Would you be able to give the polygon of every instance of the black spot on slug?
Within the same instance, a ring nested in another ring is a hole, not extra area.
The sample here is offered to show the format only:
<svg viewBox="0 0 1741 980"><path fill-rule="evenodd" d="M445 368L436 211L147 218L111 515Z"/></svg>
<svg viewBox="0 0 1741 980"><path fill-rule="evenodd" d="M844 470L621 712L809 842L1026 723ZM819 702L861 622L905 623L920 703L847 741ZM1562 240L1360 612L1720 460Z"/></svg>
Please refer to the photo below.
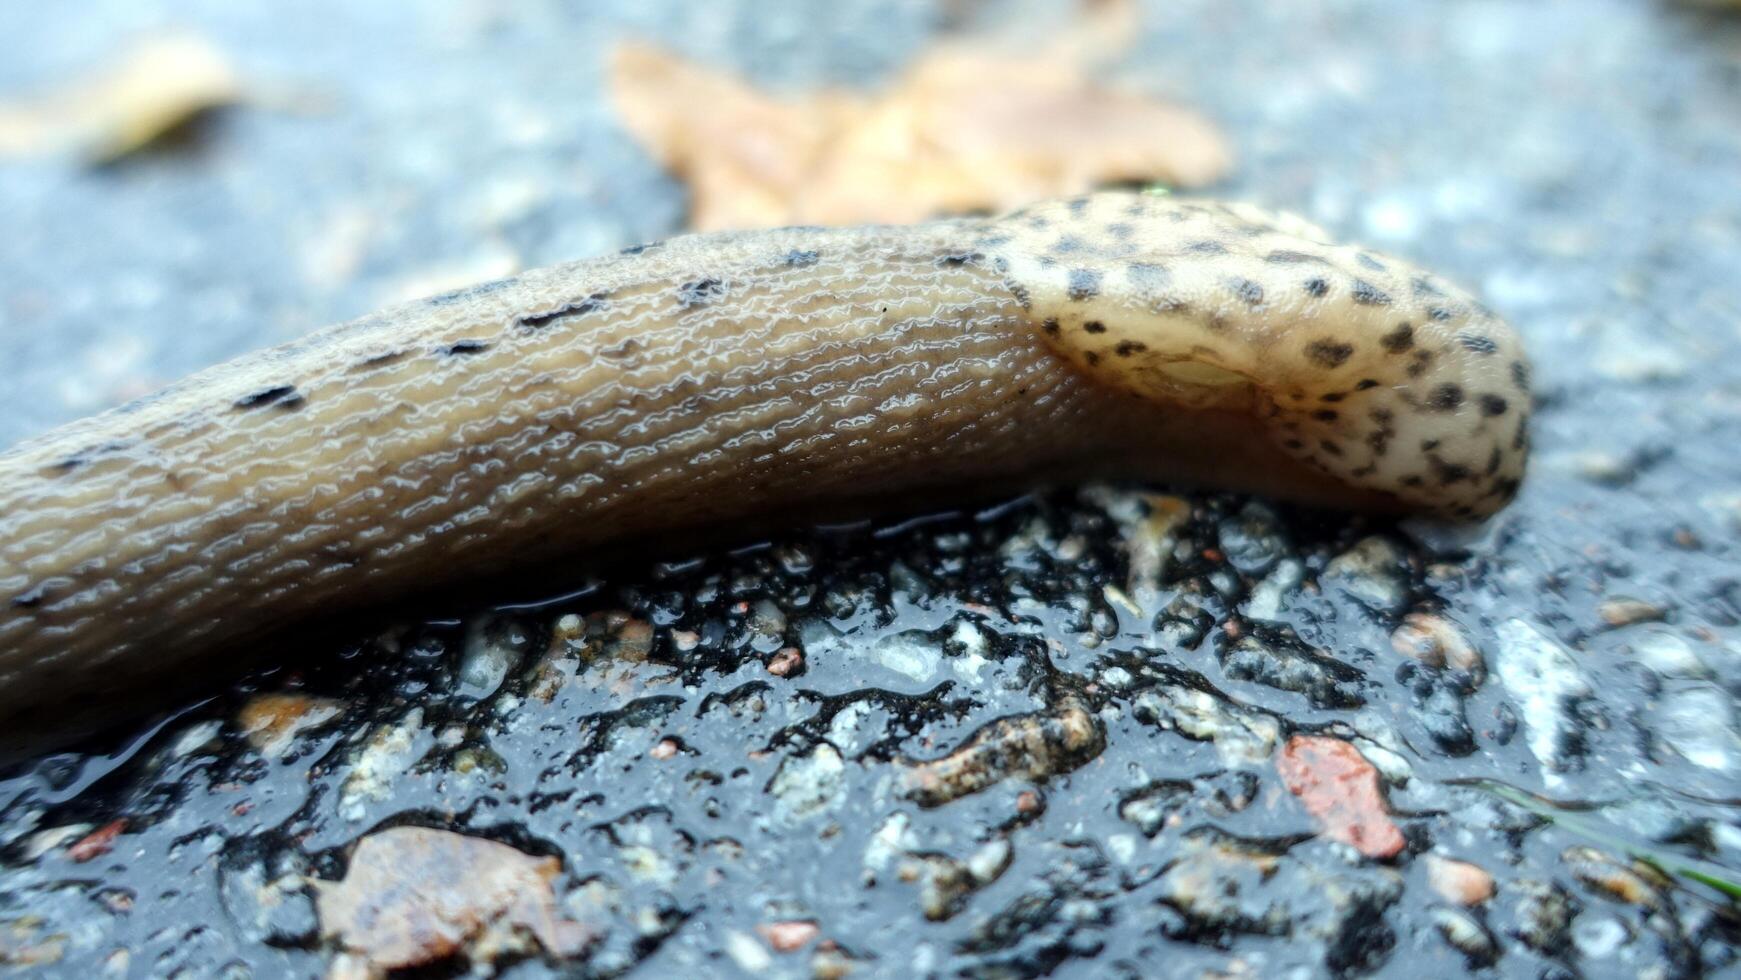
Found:
<svg viewBox="0 0 1741 980"><path fill-rule="evenodd" d="M807 267L815 264L819 261L820 253L816 250L805 250L793 249L784 256L784 264L793 268Z"/></svg>
<svg viewBox="0 0 1741 980"><path fill-rule="evenodd" d="M1433 469L1435 478L1441 486L1447 486L1472 479L1473 474L1469 467L1458 463L1449 463L1433 458L1428 461Z"/></svg>
<svg viewBox="0 0 1741 980"><path fill-rule="evenodd" d="M607 293L597 293L547 312L522 316L517 321L518 325L530 329L540 329L560 319L586 315L604 308L607 298Z"/></svg>
<svg viewBox="0 0 1741 980"><path fill-rule="evenodd" d="M1511 377L1518 390L1527 391L1530 384L1530 373L1528 365L1521 361L1513 361L1510 365Z"/></svg>
<svg viewBox="0 0 1741 980"><path fill-rule="evenodd" d="M129 441L110 441L82 450L62 459L47 468L52 475L65 475L104 457L123 452L134 444Z"/></svg>
<svg viewBox="0 0 1741 980"><path fill-rule="evenodd" d="M1491 417L1496 417L1505 414L1509 407L1507 400L1497 395L1491 394L1484 394L1479 398L1482 414Z"/></svg>
<svg viewBox="0 0 1741 980"><path fill-rule="evenodd" d="M1357 391L1363 391L1372 389L1379 386L1379 382L1375 379L1368 378L1359 380L1355 387Z"/></svg>
<svg viewBox="0 0 1741 980"><path fill-rule="evenodd" d="M1326 339L1311 341L1305 348L1305 352L1312 361L1325 368L1336 368L1347 362L1354 352L1353 346L1347 343Z"/></svg>
<svg viewBox="0 0 1741 980"><path fill-rule="evenodd" d="M490 346L489 342L473 339L466 339L451 343L441 348L439 352L446 356L465 356L486 352Z"/></svg>
<svg viewBox="0 0 1741 980"><path fill-rule="evenodd" d="M1386 271L1386 266L1376 258L1365 252L1359 252L1356 257L1357 262L1368 269L1381 272Z"/></svg>
<svg viewBox="0 0 1741 980"><path fill-rule="evenodd" d="M621 249L619 254L629 256L641 254L650 250L658 249L664 245L663 241L652 241L631 246Z"/></svg>
<svg viewBox="0 0 1741 980"><path fill-rule="evenodd" d="M680 307L688 309L706 305L716 301L724 296L727 290L726 286L720 279L710 277L686 281L678 289L677 300Z"/></svg>
<svg viewBox="0 0 1741 980"><path fill-rule="evenodd" d="M291 385L280 385L263 389L238 399L232 404L236 410L246 410L289 401L300 404L302 400L296 393L295 387Z"/></svg>
<svg viewBox="0 0 1741 980"><path fill-rule="evenodd" d="M1223 255L1227 253L1227 248L1220 242L1209 240L1204 240L1188 244L1184 249L1187 253L1206 255Z"/></svg>
<svg viewBox="0 0 1741 980"><path fill-rule="evenodd" d="M1340 456L1344 453L1339 445L1334 442L1327 440L1321 440L1319 444L1320 448L1326 453L1332 456Z"/></svg>
<svg viewBox="0 0 1741 980"><path fill-rule="evenodd" d="M1484 355L1490 355L1496 353L1498 349L1497 343L1491 338L1467 331L1457 333L1456 338L1459 344L1469 351Z"/></svg>
<svg viewBox="0 0 1741 980"><path fill-rule="evenodd" d="M1412 348L1414 341L1413 329L1411 325L1405 322L1399 324L1381 339L1381 343L1389 353L1396 354L1405 352Z"/></svg>
<svg viewBox="0 0 1741 980"><path fill-rule="evenodd" d="M1049 335L1056 336L1060 334L1061 330L1059 322L1056 318L1047 318L1042 325L1042 329Z"/></svg>
<svg viewBox="0 0 1741 980"><path fill-rule="evenodd" d="M1378 306L1391 304L1391 296L1364 280L1356 279L1351 283L1351 295L1355 302L1362 305Z"/></svg>
<svg viewBox="0 0 1741 980"><path fill-rule="evenodd" d="M353 369L370 369L387 365L403 359L410 351L402 350L389 351L373 355L353 365Z"/></svg>
<svg viewBox="0 0 1741 980"><path fill-rule="evenodd" d="M1277 264L1293 264L1311 262L1322 263L1326 261L1320 256L1304 252L1289 250L1276 250L1267 254L1264 259L1265 262Z"/></svg>
<svg viewBox="0 0 1741 980"><path fill-rule="evenodd" d="M1264 297L1264 291L1260 283L1247 279L1233 279L1229 284L1237 297L1249 305L1254 306L1262 304Z"/></svg>
<svg viewBox="0 0 1741 980"><path fill-rule="evenodd" d="M1464 390L1458 385L1453 383L1446 383L1438 386L1433 390L1428 400L1428 404L1432 409L1440 411L1450 411L1460 407L1464 400Z"/></svg>
<svg viewBox="0 0 1741 980"><path fill-rule="evenodd" d="M1055 242L1051 247L1050 251L1056 255L1066 255L1081 251L1084 247L1082 240L1076 236L1066 235Z"/></svg>
<svg viewBox="0 0 1741 980"><path fill-rule="evenodd" d="M1338 411L1331 409L1324 409L1313 412L1313 418L1319 421L1330 422L1335 421L1340 417Z"/></svg>
<svg viewBox="0 0 1741 980"><path fill-rule="evenodd" d="M1003 284L1022 309L1026 310L1031 308L1031 294L1026 287L1011 279L1006 279Z"/></svg>
<svg viewBox="0 0 1741 980"><path fill-rule="evenodd" d="M1100 361L1100 356L1097 352L1089 351L1084 354L1087 363L1091 366L1097 366Z"/></svg>
<svg viewBox="0 0 1741 980"><path fill-rule="evenodd" d="M1086 321L1083 325L1083 329L1086 333L1093 334L1101 334L1106 332L1106 327L1102 321Z"/></svg>
<svg viewBox="0 0 1741 980"><path fill-rule="evenodd" d="M1146 345L1137 341L1125 340L1116 345L1115 351L1118 356L1124 357L1128 357L1135 353L1146 351L1147 349Z"/></svg>
<svg viewBox="0 0 1741 980"><path fill-rule="evenodd" d="M1304 289L1311 296L1320 298L1328 294L1330 287L1328 281L1323 278L1314 278L1307 280L1304 284Z"/></svg>
<svg viewBox="0 0 1741 980"><path fill-rule="evenodd" d="M1091 298L1098 295L1101 287L1102 273L1096 270L1086 269L1075 269L1070 271L1068 282L1068 294L1070 299L1079 301Z"/></svg>
<svg viewBox="0 0 1741 980"><path fill-rule="evenodd" d="M1428 296L1441 297L1445 295L1426 277L1415 277L1410 283L1415 296Z"/></svg>
<svg viewBox="0 0 1741 980"><path fill-rule="evenodd" d="M11 604L13 608L32 609L39 607L46 598L53 580L45 580L34 585L13 597Z"/></svg>

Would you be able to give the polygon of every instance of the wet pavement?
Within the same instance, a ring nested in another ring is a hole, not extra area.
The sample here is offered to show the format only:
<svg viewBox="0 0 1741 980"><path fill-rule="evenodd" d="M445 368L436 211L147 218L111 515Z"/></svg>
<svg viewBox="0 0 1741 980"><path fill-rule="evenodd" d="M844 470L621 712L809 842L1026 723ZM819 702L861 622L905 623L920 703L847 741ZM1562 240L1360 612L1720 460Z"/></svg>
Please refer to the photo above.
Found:
<svg viewBox="0 0 1741 980"><path fill-rule="evenodd" d="M311 880L345 880L361 838L390 826L440 827L558 860L553 912L588 935L560 956L525 930L472 964L506 973L1026 976L1703 976L1741 971L1741 921L1722 887L1741 881L1741 277L1741 23L1648 2L1197 2L1152 3L1139 41L1111 77L1199 108L1224 125L1241 159L1223 193L1301 212L1340 235L1399 253L1476 288L1526 335L1538 390L1533 471L1516 506L1480 529L1378 521L1156 487L1065 488L990 510L893 525L794 531L756 547L613 571L570 599L481 614L458 608L330 647L101 742L27 763L0 781L0 958L63 975L316 975L337 963ZM599 97L601 55L617 36L650 36L778 87L877 80L939 33L1037 16L1027 4L620 3L562 7L305 4L275 21L226 3L112 3L73 13L0 8L0 89L15 91L78 71L147 26L190 26L216 41L268 97L216 116L172 148L94 171L51 162L0 163L0 442L10 443L214 361L407 296L667 235L682 223L683 192L626 139ZM1337 772L1380 790L1364 807L1312 787Z"/></svg>

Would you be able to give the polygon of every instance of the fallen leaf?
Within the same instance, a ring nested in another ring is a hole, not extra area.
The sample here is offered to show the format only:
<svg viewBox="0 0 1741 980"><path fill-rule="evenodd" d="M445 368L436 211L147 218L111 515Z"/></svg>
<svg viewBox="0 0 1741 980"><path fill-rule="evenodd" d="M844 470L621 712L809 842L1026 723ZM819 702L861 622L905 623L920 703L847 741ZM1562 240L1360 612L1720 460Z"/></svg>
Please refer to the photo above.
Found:
<svg viewBox="0 0 1741 980"><path fill-rule="evenodd" d="M111 162L146 147L205 111L235 103L242 97L242 86L228 59L210 42L196 35L176 34L144 38L119 55L102 71L33 98L0 104L0 157L73 153L93 163Z"/></svg>
<svg viewBox="0 0 1741 980"><path fill-rule="evenodd" d="M1320 736L1295 736L1285 745L1277 761L1277 768L1288 790L1300 799L1326 836L1350 845L1367 857L1388 858L1400 852L1405 844L1404 836L1391 819L1379 788L1377 770L1350 744L1339 739Z"/></svg>
<svg viewBox="0 0 1741 980"><path fill-rule="evenodd" d="M592 941L588 927L560 916L552 886L561 864L555 857L535 857L498 842L435 829L403 827L380 831L359 841L342 882L315 881L317 910L323 936L334 939L353 961L361 959L371 973L432 963L463 952L474 962L488 962L503 954L531 952L538 948L558 957L576 956Z"/></svg>
<svg viewBox="0 0 1741 980"><path fill-rule="evenodd" d="M759 91L740 79L644 43L624 43L612 53L609 72L611 95L624 124L643 147L691 188L691 227L702 230L785 225L915 221L946 213L1009 208L1042 197L1073 194L1114 182L1160 182L1188 188L1212 183L1228 171L1232 156L1217 128L1196 113L1140 94L1106 87L1088 77L1079 43L1020 55L985 44L954 42L935 46L878 95L831 89L789 99Z"/></svg>
<svg viewBox="0 0 1741 980"><path fill-rule="evenodd" d="M127 818L118 818L91 832L70 846L67 851L67 856L73 861L82 863L107 853L112 849L114 840L124 831L128 823Z"/></svg>

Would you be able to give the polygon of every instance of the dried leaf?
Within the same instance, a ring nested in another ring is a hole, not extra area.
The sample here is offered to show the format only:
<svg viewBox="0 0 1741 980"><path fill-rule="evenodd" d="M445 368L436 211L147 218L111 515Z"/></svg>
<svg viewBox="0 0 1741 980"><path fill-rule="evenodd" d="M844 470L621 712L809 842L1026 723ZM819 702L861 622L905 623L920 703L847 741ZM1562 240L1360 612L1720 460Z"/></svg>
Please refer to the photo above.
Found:
<svg viewBox="0 0 1741 980"><path fill-rule="evenodd" d="M142 39L96 74L31 99L0 104L0 157L72 153L94 163L110 162L146 147L204 111L235 103L242 95L241 83L226 56L207 40L194 35L169 35Z"/></svg>
<svg viewBox="0 0 1741 980"><path fill-rule="evenodd" d="M537 947L562 958L579 954L593 938L588 927L560 916L552 886L561 864L555 857L533 857L505 844L434 829L401 826L370 835L360 840L342 882L315 882L321 931L374 972L432 963L462 952L477 963L511 952L525 952Z"/></svg>
<svg viewBox="0 0 1741 980"><path fill-rule="evenodd" d="M1277 768L1290 792L1299 798L1327 836L1350 845L1367 857L1388 858L1400 852L1406 843L1400 831L1391 819L1379 789L1377 770L1350 744L1339 739L1321 736L1295 736L1287 743L1277 761Z"/></svg>
<svg viewBox="0 0 1741 980"><path fill-rule="evenodd" d="M1096 84L1083 69L1081 45L1060 45L1050 53L1021 55L963 42L936 46L878 96L829 89L803 98L783 98L755 90L742 80L645 44L627 43L614 51L610 68L611 95L626 126L652 155L691 187L691 225L697 229L914 221L944 213L1005 208L1038 198L1082 192L1108 182L1156 181L1191 187L1212 183L1230 167L1230 151L1214 126L1190 110Z"/></svg>

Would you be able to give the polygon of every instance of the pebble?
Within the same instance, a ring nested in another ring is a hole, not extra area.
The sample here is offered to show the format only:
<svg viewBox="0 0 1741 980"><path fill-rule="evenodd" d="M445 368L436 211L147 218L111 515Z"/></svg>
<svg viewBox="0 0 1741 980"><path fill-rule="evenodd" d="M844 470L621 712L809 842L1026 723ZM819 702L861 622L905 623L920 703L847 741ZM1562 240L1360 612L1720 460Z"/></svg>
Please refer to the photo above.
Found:
<svg viewBox="0 0 1741 980"><path fill-rule="evenodd" d="M1485 663L1480 652L1468 640L1460 628L1442 616L1424 613L1409 613L1391 635L1391 646L1398 654L1412 658L1432 667L1447 667L1479 676L1485 672Z"/></svg>
<svg viewBox="0 0 1741 980"><path fill-rule="evenodd" d="M1504 621L1497 629L1499 645L1497 675L1519 707L1533 754L1550 772L1545 774L1550 786L1556 779L1551 771L1565 765L1560 756L1561 733L1570 729L1574 722L1568 714L1569 701L1591 696L1593 687L1567 648L1538 628L1520 619Z"/></svg>
<svg viewBox="0 0 1741 980"><path fill-rule="evenodd" d="M1425 859L1429 885L1441 898L1458 905L1468 907L1482 905L1493 897L1495 888L1493 877L1476 864L1429 853Z"/></svg>
<svg viewBox="0 0 1741 980"><path fill-rule="evenodd" d="M788 756L784 759L769 785L769 792L788 819L799 819L811 817L833 807L839 802L845 784L845 764L839 752L826 742L817 744L808 754Z"/></svg>
<svg viewBox="0 0 1741 980"><path fill-rule="evenodd" d="M1403 556L1399 548L1387 538L1375 535L1364 538L1347 551L1333 558L1326 567L1322 580L1337 587L1350 597L1378 613L1392 614L1401 610L1407 603L1407 588L1401 572Z"/></svg>
<svg viewBox="0 0 1741 980"><path fill-rule="evenodd" d="M1705 677L1711 674L1710 668L1699 656L1690 641L1669 627L1652 626L1628 634L1627 644L1631 653L1641 663L1663 677Z"/></svg>
<svg viewBox="0 0 1741 980"><path fill-rule="evenodd" d="M1639 623L1661 620L1666 616L1666 610L1654 604L1641 599L1625 596L1616 596L1605 600L1597 606L1597 613L1607 625L1618 628Z"/></svg>
<svg viewBox="0 0 1741 980"><path fill-rule="evenodd" d="M1727 772L1735 768L1741 756L1741 734L1737 734L1734 698L1719 687L1708 682L1692 682L1662 694L1647 713L1646 729L1690 763L1708 769Z"/></svg>

